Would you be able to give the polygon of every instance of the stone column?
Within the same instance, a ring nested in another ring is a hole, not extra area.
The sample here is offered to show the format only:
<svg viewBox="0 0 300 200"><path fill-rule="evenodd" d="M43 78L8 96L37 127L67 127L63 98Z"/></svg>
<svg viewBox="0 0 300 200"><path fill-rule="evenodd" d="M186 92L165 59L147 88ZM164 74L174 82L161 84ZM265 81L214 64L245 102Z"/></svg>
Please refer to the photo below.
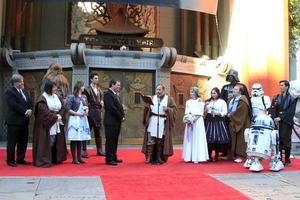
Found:
<svg viewBox="0 0 300 200"><path fill-rule="evenodd" d="M33 25L33 3L27 3L26 10L25 20L24 27L25 25L24 36L24 51L31 51L33 50L32 47L33 34L32 33L34 28Z"/></svg>
<svg viewBox="0 0 300 200"><path fill-rule="evenodd" d="M72 77L72 86L71 90L73 91L74 85L75 85L77 81L83 81L86 86L89 84L89 67L88 67L85 65L74 65L72 69L73 70Z"/></svg>
<svg viewBox="0 0 300 200"><path fill-rule="evenodd" d="M201 27L201 13L199 12L195 12L195 48L194 46L196 52L197 51L201 52L202 51L201 40L201 36L202 32Z"/></svg>
<svg viewBox="0 0 300 200"><path fill-rule="evenodd" d="M209 18L209 14L205 14L204 25L204 50L205 54L211 58L211 48L210 43L209 39L210 41L210 36L209 31L210 33L210 27L209 22L210 22Z"/></svg>
<svg viewBox="0 0 300 200"><path fill-rule="evenodd" d="M211 39L212 43L211 47L212 49L211 54L212 52L211 56L211 59L216 59L219 55L219 39L217 30L216 17L217 16L211 15L210 14L211 30Z"/></svg>
<svg viewBox="0 0 300 200"><path fill-rule="evenodd" d="M25 22L24 13L25 9L24 8L24 0L18 0L16 3L16 11L15 16L16 14L15 23L15 29L14 48L20 50L22 50L22 39L25 28L25 25L24 20Z"/></svg>
<svg viewBox="0 0 300 200"><path fill-rule="evenodd" d="M188 41L187 43L188 33L188 22L187 24L188 18L188 11L184 10L181 10L181 38L180 36L181 41L181 45L180 50L181 50L181 54L186 55L187 53L188 45L187 47Z"/></svg>

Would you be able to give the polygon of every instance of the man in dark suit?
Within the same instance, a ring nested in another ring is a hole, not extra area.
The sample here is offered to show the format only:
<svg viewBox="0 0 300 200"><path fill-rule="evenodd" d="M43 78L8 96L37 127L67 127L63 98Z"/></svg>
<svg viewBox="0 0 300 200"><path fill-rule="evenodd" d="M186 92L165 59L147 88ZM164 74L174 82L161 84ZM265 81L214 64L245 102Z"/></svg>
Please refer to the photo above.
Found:
<svg viewBox="0 0 300 200"><path fill-rule="evenodd" d="M122 160L118 159L117 158L117 152L118 140L120 132L121 127L121 123L125 120L124 116L124 111L118 95L120 91L121 85L120 81L115 80L111 80L109 83L109 88L106 93L105 91L104 98L104 108L105 106L104 122L106 142L105 144L106 156L106 164L111 165L117 165L117 164L122 162Z"/></svg>
<svg viewBox="0 0 300 200"><path fill-rule="evenodd" d="M12 74L11 81L12 87L7 90L5 94L6 101L8 106L8 110L6 123L8 132L7 133L7 164L10 166L15 167L16 163L21 164L30 164L25 159L25 155L27 147L28 139L28 129L29 119L32 113L32 107L30 99L28 93L24 89L24 79L22 75L18 74ZM17 158L15 162L15 151L17 145Z"/></svg>

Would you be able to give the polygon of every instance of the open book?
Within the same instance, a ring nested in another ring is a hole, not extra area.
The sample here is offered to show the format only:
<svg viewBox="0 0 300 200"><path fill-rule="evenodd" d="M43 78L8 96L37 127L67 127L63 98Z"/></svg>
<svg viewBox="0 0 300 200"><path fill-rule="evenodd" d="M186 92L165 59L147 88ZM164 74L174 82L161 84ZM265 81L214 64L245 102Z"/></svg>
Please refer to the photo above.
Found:
<svg viewBox="0 0 300 200"><path fill-rule="evenodd" d="M152 97L148 95L144 95L141 93L139 93L141 96L144 103L150 103L148 104L153 105Z"/></svg>

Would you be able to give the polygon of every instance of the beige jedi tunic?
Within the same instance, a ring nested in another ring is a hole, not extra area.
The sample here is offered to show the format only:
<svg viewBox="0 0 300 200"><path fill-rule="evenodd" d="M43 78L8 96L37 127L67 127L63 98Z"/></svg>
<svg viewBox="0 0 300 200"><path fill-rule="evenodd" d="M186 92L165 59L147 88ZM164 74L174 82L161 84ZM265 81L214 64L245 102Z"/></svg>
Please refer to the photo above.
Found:
<svg viewBox="0 0 300 200"><path fill-rule="evenodd" d="M168 109L166 113L167 116L165 126L164 140L163 149L163 153L162 158L166 161L168 157L173 155L173 153L172 134L176 118L177 110L177 108L175 102L172 97L169 96L168 99L167 107ZM148 137L148 133L147 131L151 115L151 111L149 108L145 108L144 112L143 123L145 127L145 132L143 145L142 150L142 151L146 156L146 150Z"/></svg>

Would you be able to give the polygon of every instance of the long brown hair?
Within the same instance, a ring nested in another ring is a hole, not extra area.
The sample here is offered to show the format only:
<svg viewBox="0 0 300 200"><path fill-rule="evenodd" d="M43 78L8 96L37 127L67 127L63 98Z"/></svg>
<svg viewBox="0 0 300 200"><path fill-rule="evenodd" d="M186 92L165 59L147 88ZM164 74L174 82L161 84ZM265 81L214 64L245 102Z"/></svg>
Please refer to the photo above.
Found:
<svg viewBox="0 0 300 200"><path fill-rule="evenodd" d="M74 96L78 96L79 91L82 86L84 86L84 83L81 81L77 81L75 85L74 86L73 92Z"/></svg>
<svg viewBox="0 0 300 200"><path fill-rule="evenodd" d="M67 79L66 78L63 73L63 69L61 65L53 63L53 64L50 65L46 73L43 78L44 79L50 80L56 83L57 87L61 87L62 88L64 93L67 94L69 90L69 83Z"/></svg>
<svg viewBox="0 0 300 200"><path fill-rule="evenodd" d="M215 87L213 88L212 89L210 93L213 91L215 91L218 95L217 99L218 99L222 96L221 95L219 88ZM213 99L212 95L210 98L205 101L208 102L212 100Z"/></svg>

